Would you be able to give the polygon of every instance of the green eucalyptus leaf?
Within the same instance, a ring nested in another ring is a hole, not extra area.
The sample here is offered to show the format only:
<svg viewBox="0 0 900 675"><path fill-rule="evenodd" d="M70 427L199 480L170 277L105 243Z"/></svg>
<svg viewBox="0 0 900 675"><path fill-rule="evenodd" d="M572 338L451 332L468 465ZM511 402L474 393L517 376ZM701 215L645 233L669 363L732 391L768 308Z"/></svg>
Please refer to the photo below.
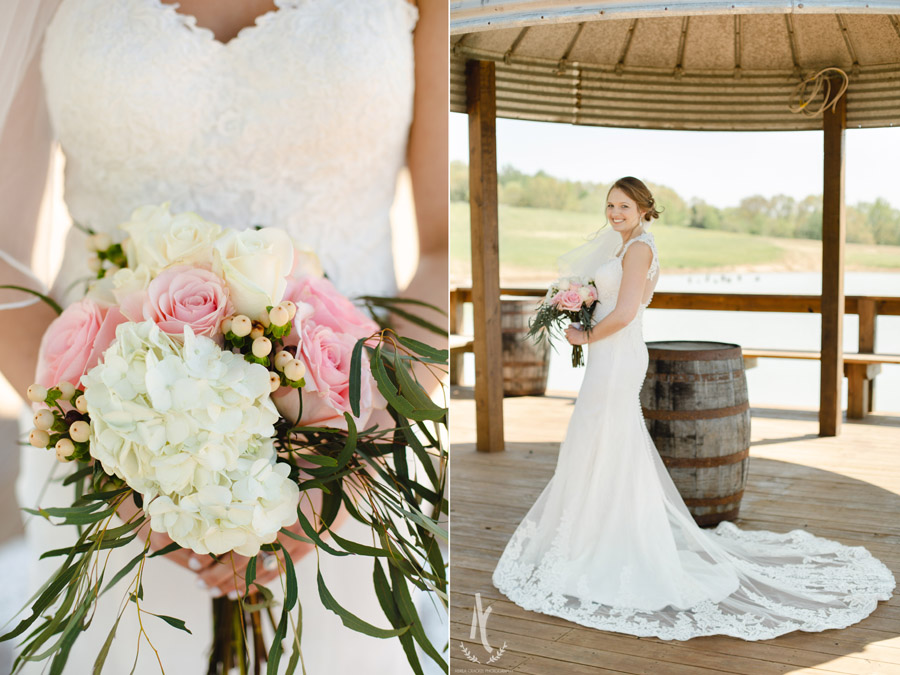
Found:
<svg viewBox="0 0 900 675"><path fill-rule="evenodd" d="M0 288L21 291L36 296L54 310L58 316L62 314L63 310L61 306L48 296L32 289L15 285L0 285Z"/></svg>
<svg viewBox="0 0 900 675"><path fill-rule="evenodd" d="M178 619L174 617L158 614L153 615L156 616L170 625L179 630L192 634L190 630L186 626L184 620Z"/></svg>
<svg viewBox="0 0 900 675"><path fill-rule="evenodd" d="M366 338L362 338L356 342L352 351L349 378L349 399L353 415L358 418L360 414L361 374L362 351Z"/></svg>
<svg viewBox="0 0 900 675"><path fill-rule="evenodd" d="M317 582L320 598L324 606L339 616L346 627L373 637L382 638L392 637L403 634L409 629L408 625L393 629L382 629L367 623L341 606L328 591L320 570L317 570Z"/></svg>

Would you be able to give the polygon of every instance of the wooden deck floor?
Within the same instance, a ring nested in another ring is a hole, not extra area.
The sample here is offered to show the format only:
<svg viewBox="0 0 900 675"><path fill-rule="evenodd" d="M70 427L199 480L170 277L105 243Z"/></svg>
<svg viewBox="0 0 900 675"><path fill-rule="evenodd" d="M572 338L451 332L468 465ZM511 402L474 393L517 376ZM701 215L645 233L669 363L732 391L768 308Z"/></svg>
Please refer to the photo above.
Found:
<svg viewBox="0 0 900 675"><path fill-rule="evenodd" d="M748 642L723 636L703 637L684 642L635 637L583 627L561 619L523 610L500 594L491 584L491 572L513 530L550 478L575 396L567 392L505 400L506 452L487 454L474 451L474 403L470 388L456 387L451 408L451 673L484 673L511 672L538 675L614 673L677 675L736 673L751 675L794 673L900 674L900 594L881 604L872 616L846 629L814 633L795 632L768 641ZM782 531L799 528L852 545L864 545L900 578L900 415L875 414L861 422L844 422L841 437L819 438L816 411L753 407L750 475L737 525L743 528ZM480 593L483 609L492 608L486 625L489 642L495 648L506 642L506 651L491 666L468 661L460 643L483 664L488 658L479 638L469 639L476 593Z"/></svg>

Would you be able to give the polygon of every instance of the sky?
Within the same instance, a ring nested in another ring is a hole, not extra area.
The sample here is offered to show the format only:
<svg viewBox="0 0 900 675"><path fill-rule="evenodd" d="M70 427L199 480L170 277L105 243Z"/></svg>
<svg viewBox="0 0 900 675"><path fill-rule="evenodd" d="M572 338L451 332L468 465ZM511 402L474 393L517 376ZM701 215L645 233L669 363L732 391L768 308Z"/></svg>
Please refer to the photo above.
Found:
<svg viewBox="0 0 900 675"><path fill-rule="evenodd" d="M498 168L508 164L530 175L541 170L558 178L607 183L630 174L648 182L673 188L686 200L697 197L719 208L738 205L743 197L760 194L768 198L782 193L798 199L822 192L822 131L776 132L708 132L623 129L497 119ZM845 199L848 204L884 198L895 208L900 208L900 128L848 129L845 133ZM464 114L450 113L450 159L468 162L467 120Z"/></svg>

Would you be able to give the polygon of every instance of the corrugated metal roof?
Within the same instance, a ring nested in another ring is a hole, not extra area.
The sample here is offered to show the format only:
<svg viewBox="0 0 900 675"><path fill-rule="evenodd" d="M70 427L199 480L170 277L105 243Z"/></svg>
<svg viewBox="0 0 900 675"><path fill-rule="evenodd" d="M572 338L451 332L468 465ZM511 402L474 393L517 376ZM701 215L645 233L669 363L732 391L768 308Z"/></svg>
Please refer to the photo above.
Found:
<svg viewBox="0 0 900 675"><path fill-rule="evenodd" d="M536 2L529 0L500 2L467 0L451 3L451 111L465 112L465 61L472 58L497 61L497 112L500 117L616 127L703 130L782 130L821 129L821 120L790 112L788 107L797 84L823 67L837 66L848 74L847 109L848 127L900 126L900 15L900 1L887 3L655 2Z"/></svg>

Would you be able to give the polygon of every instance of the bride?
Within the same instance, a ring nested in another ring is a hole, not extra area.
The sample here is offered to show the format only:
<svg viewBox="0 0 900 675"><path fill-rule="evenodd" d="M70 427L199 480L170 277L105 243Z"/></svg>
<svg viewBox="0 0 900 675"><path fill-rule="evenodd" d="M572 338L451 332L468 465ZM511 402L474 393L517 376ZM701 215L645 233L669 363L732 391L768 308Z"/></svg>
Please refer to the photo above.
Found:
<svg viewBox="0 0 900 675"><path fill-rule="evenodd" d="M318 253L329 277L345 295L397 295L389 216L399 170L409 167L418 223L419 261L413 280L401 295L446 306L446 62L447 4L433 0L181 0L3 0L0 19L0 283L39 287L28 268L47 251L33 249L38 226L45 227L53 190L52 148L57 139L66 159L64 200L74 222L112 235L138 205L172 202L172 212L193 211L226 227L279 226ZM320 603L316 589L317 565L338 602L369 623L387 625L373 589L371 561L360 556L321 556L302 543L282 538L296 564L303 614L302 649L307 672L407 673L407 659L398 640L379 640L352 631ZM155 610L186 620L191 636L161 624L150 630L168 673L204 673L211 636L210 598L230 591L232 575L182 551L148 565L144 589ZM3 291L4 319L17 330L4 332L0 369L19 394L33 381L39 339L54 316L46 306ZM54 461L50 454L25 448L18 490L22 506L69 505L73 495L56 480L44 486ZM88 672L115 618L116 592L103 597L89 629L76 643L65 672ZM64 304L79 298L70 288L89 275L84 232L72 227L65 241L62 266L49 294ZM34 562L28 566L33 591L56 568L52 560L36 561L39 552L56 547L63 532L36 517L26 525ZM103 672L130 673L137 642L137 620L126 612ZM345 538L367 543L368 528L342 513L334 526ZM136 673L160 672L152 650L144 643ZM127 547L114 551L108 569L119 570L136 552ZM434 337L399 319L395 323L401 333L427 342ZM277 570L259 569L258 578L278 594ZM423 596L419 610L424 616L440 601ZM446 623L431 638L439 650L445 641Z"/></svg>
<svg viewBox="0 0 900 675"><path fill-rule="evenodd" d="M702 635L723 634L749 640L768 639L794 630L817 631L848 626L873 613L879 600L889 600L896 583L889 569L862 547L848 547L798 529L787 533L741 530L726 520L710 532L697 526L672 482L644 424L639 396L648 366L648 352L642 336L642 318L659 278L658 254L649 223L659 215L648 187L633 176L618 180L608 192L606 215L611 226L593 240L560 259L565 271L595 279L599 297L590 331L569 326L566 333L569 343L590 345L584 378L552 478L511 537L493 573L493 584L519 606L599 629L682 641Z"/></svg>

